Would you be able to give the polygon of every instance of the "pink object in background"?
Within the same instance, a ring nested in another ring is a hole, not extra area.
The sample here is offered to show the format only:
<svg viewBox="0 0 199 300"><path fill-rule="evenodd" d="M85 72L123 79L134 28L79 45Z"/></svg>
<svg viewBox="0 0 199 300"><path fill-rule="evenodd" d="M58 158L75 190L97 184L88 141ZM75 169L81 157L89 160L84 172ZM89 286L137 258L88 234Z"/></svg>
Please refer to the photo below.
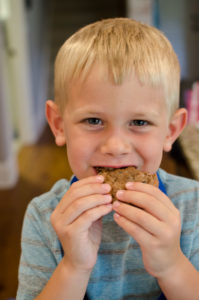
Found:
<svg viewBox="0 0 199 300"><path fill-rule="evenodd" d="M199 125L199 82L194 82L192 86L192 89L186 90L185 95L185 105L188 111L188 123L194 125Z"/></svg>

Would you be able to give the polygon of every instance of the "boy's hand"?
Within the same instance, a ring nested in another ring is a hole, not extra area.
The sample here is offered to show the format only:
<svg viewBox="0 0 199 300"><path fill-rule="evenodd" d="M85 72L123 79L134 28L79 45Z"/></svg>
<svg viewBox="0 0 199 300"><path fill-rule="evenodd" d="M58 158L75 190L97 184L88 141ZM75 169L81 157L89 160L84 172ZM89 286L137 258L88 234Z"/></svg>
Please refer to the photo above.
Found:
<svg viewBox="0 0 199 300"><path fill-rule="evenodd" d="M180 236L181 230L180 213L167 196L156 187L146 184L135 182L137 183L128 183L126 186L127 190L117 192L117 198L122 201L119 201L114 202L113 209L116 213L114 216L116 223L120 226L138 242L142 251L143 258L143 262L147 271L153 276L157 278L171 273L170 270L178 265L179 261L182 257L182 253L180 247Z"/></svg>
<svg viewBox="0 0 199 300"><path fill-rule="evenodd" d="M64 250L64 260L66 264L74 269L84 271L91 271L96 262L97 254L101 239L101 218L112 210L111 196L106 194L110 192L111 187L107 184L103 184L103 176L93 176L78 181L72 184L70 188L63 197L51 216L51 223L56 232Z"/></svg>

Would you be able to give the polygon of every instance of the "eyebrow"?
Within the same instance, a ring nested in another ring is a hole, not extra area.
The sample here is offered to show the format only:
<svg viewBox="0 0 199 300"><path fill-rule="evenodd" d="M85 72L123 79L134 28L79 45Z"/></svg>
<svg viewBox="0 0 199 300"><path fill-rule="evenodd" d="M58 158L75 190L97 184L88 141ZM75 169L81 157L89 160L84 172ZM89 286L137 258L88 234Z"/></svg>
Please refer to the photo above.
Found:
<svg viewBox="0 0 199 300"><path fill-rule="evenodd" d="M146 113L139 112L141 113L137 112L135 112L134 115L136 117L142 118L151 117L155 117L155 118L159 117L159 113L155 111L150 111Z"/></svg>
<svg viewBox="0 0 199 300"><path fill-rule="evenodd" d="M137 111L133 111L135 112L128 111L129 115L130 115L134 118L140 118L138 119L147 118L159 118L159 112L157 112L153 110L150 111L150 107L147 112ZM76 110L75 114L76 113L79 115L84 114L91 115L100 116L108 112L106 111L100 110L100 107L94 108L94 109L90 107L81 107L77 109Z"/></svg>
<svg viewBox="0 0 199 300"><path fill-rule="evenodd" d="M92 114L96 114L98 115L104 113L103 111L99 111L99 108L93 109L94 108L85 107L85 105L82 109L82 107L75 109L75 112L79 114L84 114L84 113L92 115Z"/></svg>

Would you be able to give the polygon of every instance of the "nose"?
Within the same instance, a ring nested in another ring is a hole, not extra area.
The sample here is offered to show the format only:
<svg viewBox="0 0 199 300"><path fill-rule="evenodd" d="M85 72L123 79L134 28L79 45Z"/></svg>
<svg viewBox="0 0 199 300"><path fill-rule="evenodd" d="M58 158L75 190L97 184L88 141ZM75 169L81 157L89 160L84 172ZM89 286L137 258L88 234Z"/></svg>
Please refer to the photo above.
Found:
<svg viewBox="0 0 199 300"><path fill-rule="evenodd" d="M130 153L132 149L132 147L129 139L124 134L120 133L115 133L110 135L109 135L104 142L101 147L101 150L102 154L107 154L111 156L116 156L114 157L125 155Z"/></svg>

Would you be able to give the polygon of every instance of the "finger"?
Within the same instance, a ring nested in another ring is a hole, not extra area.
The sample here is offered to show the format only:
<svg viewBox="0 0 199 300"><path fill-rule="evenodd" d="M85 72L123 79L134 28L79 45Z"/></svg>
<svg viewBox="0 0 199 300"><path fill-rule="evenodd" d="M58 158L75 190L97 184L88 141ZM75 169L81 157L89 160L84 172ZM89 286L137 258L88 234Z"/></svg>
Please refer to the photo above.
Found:
<svg viewBox="0 0 199 300"><path fill-rule="evenodd" d="M110 192L111 188L109 184L100 183L96 182L91 182L93 183L82 184L84 185L76 185L76 183L73 184L63 197L58 205L58 207L56 208L60 209L60 212L64 212L65 209L74 201L80 198L82 198L90 195L99 194L106 194Z"/></svg>
<svg viewBox="0 0 199 300"><path fill-rule="evenodd" d="M142 210L138 208L131 208L131 216L126 213L122 215L122 209L120 215L120 210L116 211L114 218L118 225L120 226L128 233L141 245L146 247L148 242L153 240L158 246L162 245L166 246L171 245L180 239L180 234L181 230L179 222L175 219L173 223L169 224L160 221L151 216ZM132 213L133 209L135 213ZM122 206L126 204L122 204Z"/></svg>
<svg viewBox="0 0 199 300"><path fill-rule="evenodd" d="M146 246L150 244L151 244L152 239L156 238L141 227L134 223L130 221L124 217L116 213L115 215L114 213L114 219L117 224L126 232L135 239L140 246Z"/></svg>
<svg viewBox="0 0 199 300"><path fill-rule="evenodd" d="M85 212L96 207L111 203L112 199L111 195L105 195L95 194L97 195L92 195L82 198L78 199L78 200L73 202L64 212L61 217L63 221L63 226L66 226L72 223L78 218ZM60 213L59 216L60 218Z"/></svg>
<svg viewBox="0 0 199 300"><path fill-rule="evenodd" d="M126 185L127 190L137 191L142 192L155 197L156 198L158 198L160 202L161 202L170 209L172 210L176 210L176 208L174 204L172 202L168 197L167 195L166 195L158 188L149 184L147 184L139 182L128 182Z"/></svg>
<svg viewBox="0 0 199 300"><path fill-rule="evenodd" d="M174 217L178 217L179 213L179 211L175 208L168 207L168 205L166 205L158 198L142 192L136 191L128 191L124 190L122 191L118 191L117 194L117 198L123 202L129 203L142 209L146 211L158 219L165 222L171 222ZM170 199L167 200L170 201Z"/></svg>
<svg viewBox="0 0 199 300"><path fill-rule="evenodd" d="M96 176L91 176L84 178L80 180L78 180L71 184L74 185L82 186L86 184L98 183L96 182L102 183L104 181L104 177L101 175L94 175Z"/></svg>
<svg viewBox="0 0 199 300"><path fill-rule="evenodd" d="M117 198L123 202L128 203L132 205L140 208L144 210L155 217L156 218L162 221L165 220L165 215L166 215L170 214L170 210L166 207L159 201L155 198L147 194L141 192L129 191L119 191L117 194Z"/></svg>
<svg viewBox="0 0 199 300"><path fill-rule="evenodd" d="M93 208L84 212L71 226L73 226L74 230L77 230L86 231L90 228L92 224L106 215L112 211L112 204L105 204L107 205L102 205L98 207Z"/></svg>
<svg viewBox="0 0 199 300"><path fill-rule="evenodd" d="M132 206L130 206L124 203L117 201L115 201L113 205L113 209L116 212L121 216L138 225L151 234L157 236L159 236L161 231L161 222L156 218L152 215L145 211L139 208Z"/></svg>

